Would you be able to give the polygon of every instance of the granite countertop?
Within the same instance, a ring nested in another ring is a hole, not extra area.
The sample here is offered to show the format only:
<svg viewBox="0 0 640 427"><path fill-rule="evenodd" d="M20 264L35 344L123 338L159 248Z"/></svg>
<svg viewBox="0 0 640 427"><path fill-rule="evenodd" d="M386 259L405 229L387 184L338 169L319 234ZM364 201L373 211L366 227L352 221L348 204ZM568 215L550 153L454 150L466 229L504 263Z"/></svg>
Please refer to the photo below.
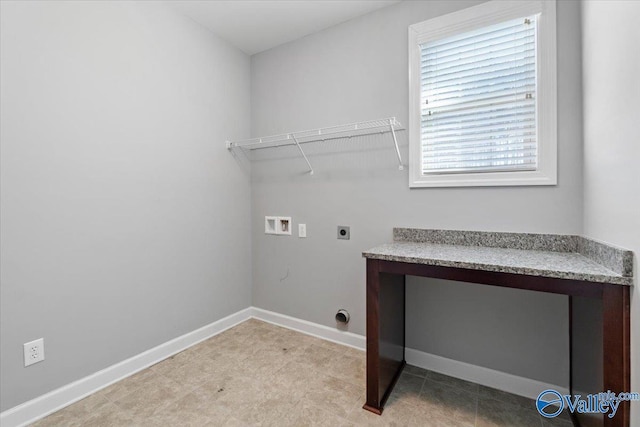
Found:
<svg viewBox="0 0 640 427"><path fill-rule="evenodd" d="M448 230L428 230L398 228L394 230L394 242L381 245L363 252L364 257L374 259L510 273L625 285L633 285L632 262L633 258L632 252L578 236L533 234L452 231Z"/></svg>

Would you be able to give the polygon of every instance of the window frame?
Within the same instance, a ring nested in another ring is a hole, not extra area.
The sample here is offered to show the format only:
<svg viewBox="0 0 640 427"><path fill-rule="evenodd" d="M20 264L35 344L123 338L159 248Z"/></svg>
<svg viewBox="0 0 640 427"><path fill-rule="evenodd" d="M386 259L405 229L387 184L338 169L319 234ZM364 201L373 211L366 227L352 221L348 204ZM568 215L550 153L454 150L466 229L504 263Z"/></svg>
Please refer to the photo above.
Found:
<svg viewBox="0 0 640 427"><path fill-rule="evenodd" d="M495 0L418 23L409 26L409 188L436 187L515 186L557 185L557 116L556 27L556 0L542 0L510 1ZM421 81L420 64L421 52L420 45L427 42L486 27L510 20L539 14L536 44L536 93L537 169L532 171L484 172L466 172L431 174L422 174L421 137Z"/></svg>

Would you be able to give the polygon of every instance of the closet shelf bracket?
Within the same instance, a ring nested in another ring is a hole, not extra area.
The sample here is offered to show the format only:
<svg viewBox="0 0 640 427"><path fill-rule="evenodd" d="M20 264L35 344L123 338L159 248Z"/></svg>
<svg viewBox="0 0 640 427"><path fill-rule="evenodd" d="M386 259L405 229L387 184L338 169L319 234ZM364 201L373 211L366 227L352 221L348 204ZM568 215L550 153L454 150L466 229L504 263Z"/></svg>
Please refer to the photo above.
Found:
<svg viewBox="0 0 640 427"><path fill-rule="evenodd" d="M396 124L395 118L391 118L390 120L389 118L389 125L395 147L397 158L398 158L399 166L398 165L399 170L403 170L404 168L402 161L401 155L400 153L396 135L394 127L395 122Z"/></svg>
<svg viewBox="0 0 640 427"><path fill-rule="evenodd" d="M309 169L309 174L313 176L314 172L313 168L310 163L301 146L298 140L294 134L291 134L291 137L294 141L296 145L307 164Z"/></svg>

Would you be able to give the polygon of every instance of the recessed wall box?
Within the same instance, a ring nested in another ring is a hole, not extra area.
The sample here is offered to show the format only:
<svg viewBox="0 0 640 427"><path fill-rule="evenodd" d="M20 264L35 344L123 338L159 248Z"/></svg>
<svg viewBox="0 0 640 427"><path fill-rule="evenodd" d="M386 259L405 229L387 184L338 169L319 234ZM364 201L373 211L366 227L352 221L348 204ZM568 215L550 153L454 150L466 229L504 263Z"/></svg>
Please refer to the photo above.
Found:
<svg viewBox="0 0 640 427"><path fill-rule="evenodd" d="M277 234L287 235L291 235L292 234L291 229L291 217L278 217L277 222Z"/></svg>
<svg viewBox="0 0 640 427"><path fill-rule="evenodd" d="M286 235L292 235L292 222L291 217L265 216L265 234Z"/></svg>
<svg viewBox="0 0 640 427"><path fill-rule="evenodd" d="M346 240L350 240L350 227L348 226L338 226L337 229L337 238L339 239Z"/></svg>
<svg viewBox="0 0 640 427"><path fill-rule="evenodd" d="M278 217L272 216L265 216L265 234L278 234L277 231Z"/></svg>

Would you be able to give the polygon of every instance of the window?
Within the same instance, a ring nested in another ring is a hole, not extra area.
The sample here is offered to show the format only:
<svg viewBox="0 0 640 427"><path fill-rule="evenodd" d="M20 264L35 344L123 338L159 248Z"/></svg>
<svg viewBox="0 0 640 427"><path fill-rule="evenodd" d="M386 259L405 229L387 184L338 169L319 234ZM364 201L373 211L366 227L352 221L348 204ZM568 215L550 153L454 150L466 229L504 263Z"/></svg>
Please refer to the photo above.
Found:
<svg viewBox="0 0 640 427"><path fill-rule="evenodd" d="M557 181L555 1L491 1L481 5L412 25L409 29L410 89L410 187L538 185L555 185Z"/></svg>

